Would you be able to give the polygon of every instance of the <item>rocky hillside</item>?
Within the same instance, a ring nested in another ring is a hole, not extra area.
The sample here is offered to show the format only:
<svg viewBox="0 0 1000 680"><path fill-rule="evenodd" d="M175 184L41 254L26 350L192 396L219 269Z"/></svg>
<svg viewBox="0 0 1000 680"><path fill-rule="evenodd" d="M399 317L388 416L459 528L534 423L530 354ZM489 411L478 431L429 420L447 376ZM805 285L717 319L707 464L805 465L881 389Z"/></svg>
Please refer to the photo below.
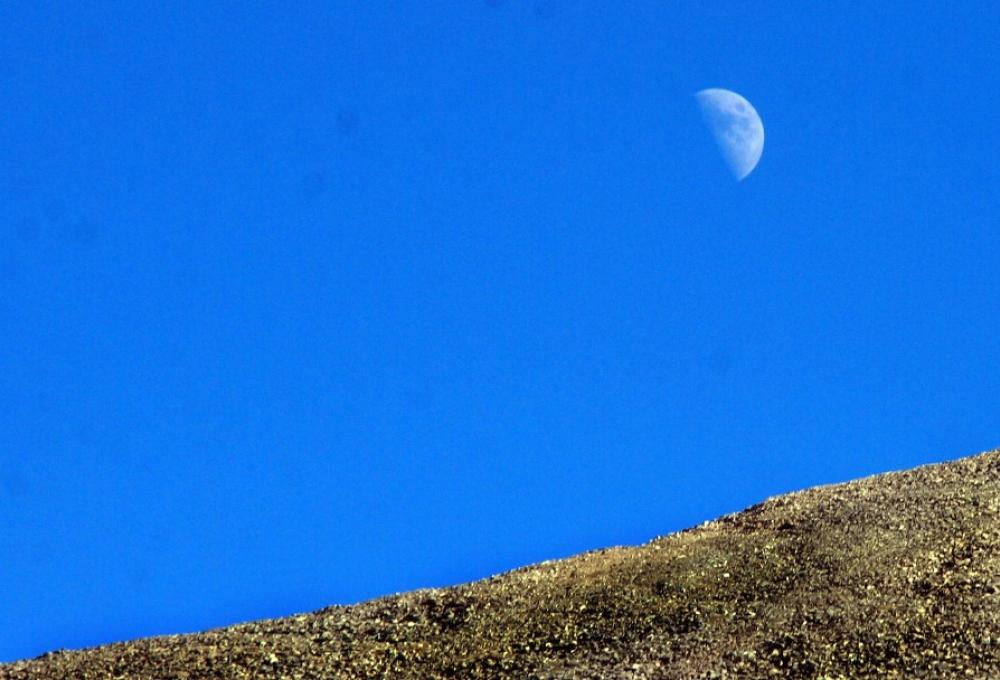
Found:
<svg viewBox="0 0 1000 680"><path fill-rule="evenodd" d="M636 547L611 548L531 566L485 580L446 589L419 591L287 618L245 624L193 635L150 638L80 651L58 652L0 667L0 680L128 679L343 678L517 678L1000 678L1000 450L972 457L776 497L737 513Z"/></svg>

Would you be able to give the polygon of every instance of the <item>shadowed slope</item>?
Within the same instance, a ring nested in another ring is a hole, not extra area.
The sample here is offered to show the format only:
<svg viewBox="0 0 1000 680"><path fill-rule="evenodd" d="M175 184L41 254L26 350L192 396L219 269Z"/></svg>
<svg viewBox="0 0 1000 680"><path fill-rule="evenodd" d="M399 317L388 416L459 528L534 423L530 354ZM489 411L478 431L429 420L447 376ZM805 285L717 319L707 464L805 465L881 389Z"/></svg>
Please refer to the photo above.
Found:
<svg viewBox="0 0 1000 680"><path fill-rule="evenodd" d="M0 668L0 680L151 678L636 678L901 678L1000 677L1000 450L964 459L780 496L718 520L635 547L613 548L531 566L478 582L445 589L419 591L287 618L250 623L193 635L151 638L81 651L56 653Z"/></svg>

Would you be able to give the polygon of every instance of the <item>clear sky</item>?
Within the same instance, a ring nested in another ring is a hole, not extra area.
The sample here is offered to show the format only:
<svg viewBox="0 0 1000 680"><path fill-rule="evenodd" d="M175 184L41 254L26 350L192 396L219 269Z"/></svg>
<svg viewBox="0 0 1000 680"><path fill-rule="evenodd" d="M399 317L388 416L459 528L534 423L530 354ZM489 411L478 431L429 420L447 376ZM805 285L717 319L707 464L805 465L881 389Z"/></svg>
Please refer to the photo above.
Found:
<svg viewBox="0 0 1000 680"><path fill-rule="evenodd" d="M1000 272L998 253L1000 6L994 2L589 2L566 0L92 3L7 0L0 13L0 660L160 633L184 632L483 577L518 566L613 544L639 543L787 491L970 454L1000 445ZM759 110L768 136L760 163L747 179L735 183L703 124L693 94L711 86L739 91Z"/></svg>

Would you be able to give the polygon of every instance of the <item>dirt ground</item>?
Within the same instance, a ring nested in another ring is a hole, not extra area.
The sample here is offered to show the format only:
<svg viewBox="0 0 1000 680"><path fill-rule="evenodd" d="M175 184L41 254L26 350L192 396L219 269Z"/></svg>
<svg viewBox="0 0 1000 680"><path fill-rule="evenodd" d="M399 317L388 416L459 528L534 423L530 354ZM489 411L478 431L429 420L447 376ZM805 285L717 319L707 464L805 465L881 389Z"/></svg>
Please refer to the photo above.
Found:
<svg viewBox="0 0 1000 680"><path fill-rule="evenodd" d="M192 635L150 638L79 651L62 651L0 667L0 680L318 678L466 679L731 678L1000 678L1000 450L962 459L779 496L732 515L634 547L610 548L520 569L471 584L408 593L287 618L249 623Z"/></svg>

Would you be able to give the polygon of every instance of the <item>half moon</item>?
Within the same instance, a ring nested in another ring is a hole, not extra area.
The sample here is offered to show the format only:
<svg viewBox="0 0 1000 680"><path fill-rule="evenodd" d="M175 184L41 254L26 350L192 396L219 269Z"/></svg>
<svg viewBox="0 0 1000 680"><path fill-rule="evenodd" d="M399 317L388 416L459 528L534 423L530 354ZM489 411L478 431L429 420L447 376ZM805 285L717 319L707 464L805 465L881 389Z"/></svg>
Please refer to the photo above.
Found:
<svg viewBox="0 0 1000 680"><path fill-rule="evenodd" d="M750 174L757 165L762 154L764 143L764 128L760 117L752 105L741 95L725 89L712 88L699 91L695 96L700 108L705 122L713 135L723 157L735 179L740 181Z"/></svg>

